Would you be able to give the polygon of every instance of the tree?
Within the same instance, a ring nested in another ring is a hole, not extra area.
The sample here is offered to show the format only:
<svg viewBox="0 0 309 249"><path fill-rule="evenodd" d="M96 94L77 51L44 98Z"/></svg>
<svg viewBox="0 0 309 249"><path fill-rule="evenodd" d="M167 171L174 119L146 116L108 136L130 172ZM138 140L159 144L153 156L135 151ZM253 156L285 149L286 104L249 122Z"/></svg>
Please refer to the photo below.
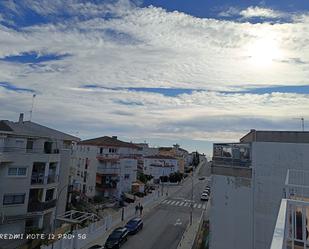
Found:
<svg viewBox="0 0 309 249"><path fill-rule="evenodd" d="M137 179L145 184L153 178L153 176L144 174L145 173L139 173L138 177L137 178Z"/></svg>

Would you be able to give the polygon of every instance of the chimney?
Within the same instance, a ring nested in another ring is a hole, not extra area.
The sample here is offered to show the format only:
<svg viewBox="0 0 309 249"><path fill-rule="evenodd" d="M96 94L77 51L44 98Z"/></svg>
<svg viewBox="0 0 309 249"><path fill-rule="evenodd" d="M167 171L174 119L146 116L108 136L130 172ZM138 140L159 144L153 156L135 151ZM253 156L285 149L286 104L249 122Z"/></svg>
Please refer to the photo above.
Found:
<svg viewBox="0 0 309 249"><path fill-rule="evenodd" d="M112 136L113 139L117 139L117 136Z"/></svg>
<svg viewBox="0 0 309 249"><path fill-rule="evenodd" d="M24 118L24 114L22 113L20 113L19 120L18 124L19 122L21 124L22 123Z"/></svg>

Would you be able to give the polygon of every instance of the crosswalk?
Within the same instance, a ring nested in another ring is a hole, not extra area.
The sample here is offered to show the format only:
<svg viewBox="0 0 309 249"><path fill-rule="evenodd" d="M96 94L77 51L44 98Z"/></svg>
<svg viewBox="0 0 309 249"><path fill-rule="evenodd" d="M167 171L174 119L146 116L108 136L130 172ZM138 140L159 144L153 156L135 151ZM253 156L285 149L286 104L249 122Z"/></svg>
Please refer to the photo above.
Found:
<svg viewBox="0 0 309 249"><path fill-rule="evenodd" d="M173 206L184 207L190 207L191 203L192 202L185 201L169 200L165 200L161 202L161 204ZM206 204L197 203L193 203L193 208L202 209L206 209Z"/></svg>

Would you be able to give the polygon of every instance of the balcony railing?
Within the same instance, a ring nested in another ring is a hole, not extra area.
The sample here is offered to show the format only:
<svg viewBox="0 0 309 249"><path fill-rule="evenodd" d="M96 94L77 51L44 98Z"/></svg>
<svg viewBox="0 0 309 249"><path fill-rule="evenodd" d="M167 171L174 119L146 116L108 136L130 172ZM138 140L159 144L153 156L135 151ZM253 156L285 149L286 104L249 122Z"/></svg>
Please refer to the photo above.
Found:
<svg viewBox="0 0 309 249"><path fill-rule="evenodd" d="M31 185L34 185L39 184L37 185L46 184L57 183L59 180L59 175L54 175L56 174L45 176L44 177L44 173L33 173L31 177Z"/></svg>
<svg viewBox="0 0 309 249"><path fill-rule="evenodd" d="M50 154L59 154L60 152L60 150L56 148L54 149L49 150L42 148L29 149L24 147L11 147L4 146L0 147L0 153L33 153Z"/></svg>
<svg viewBox="0 0 309 249"><path fill-rule="evenodd" d="M214 144L213 149L213 156L212 160L214 166L219 166L240 167L250 167L251 165L251 148L250 144L240 143L226 143L224 144Z"/></svg>
<svg viewBox="0 0 309 249"><path fill-rule="evenodd" d="M288 170L285 184L285 189L284 193L287 198L282 199L280 208L278 213L277 220L270 249L302 249L309 248L309 177L309 171L295 170Z"/></svg>
<svg viewBox="0 0 309 249"><path fill-rule="evenodd" d="M56 199L53 200L45 202L38 202L30 201L28 205L28 212L42 212L42 211L50 209L55 207L56 205Z"/></svg>

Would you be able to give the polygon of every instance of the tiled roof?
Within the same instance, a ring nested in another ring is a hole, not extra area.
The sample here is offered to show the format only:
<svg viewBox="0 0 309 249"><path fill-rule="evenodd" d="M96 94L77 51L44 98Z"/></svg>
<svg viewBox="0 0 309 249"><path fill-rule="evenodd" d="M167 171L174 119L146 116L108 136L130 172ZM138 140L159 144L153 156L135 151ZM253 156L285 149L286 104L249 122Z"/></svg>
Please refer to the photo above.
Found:
<svg viewBox="0 0 309 249"><path fill-rule="evenodd" d="M10 132L14 131L4 122L6 121L2 121L1 119L0 124L0 131Z"/></svg>
<svg viewBox="0 0 309 249"><path fill-rule="evenodd" d="M147 156L143 158L154 159L175 159L176 161L176 158L171 156L163 155L150 155L152 156Z"/></svg>
<svg viewBox="0 0 309 249"><path fill-rule="evenodd" d="M118 139L113 137L104 136L102 137L92 139L84 140L78 143L81 145L87 145L104 146L111 146L118 147L135 148L139 148L135 144L126 142L119 140Z"/></svg>
<svg viewBox="0 0 309 249"><path fill-rule="evenodd" d="M18 135L33 137L44 137L63 140L75 141L79 141L80 139L76 137L45 126L30 121L18 122L14 122L6 120L1 120L0 124L2 124L0 128L8 129L9 128L12 133Z"/></svg>
<svg viewBox="0 0 309 249"><path fill-rule="evenodd" d="M173 147L159 147L159 150L164 151L162 150L166 151L169 151L173 149Z"/></svg>

